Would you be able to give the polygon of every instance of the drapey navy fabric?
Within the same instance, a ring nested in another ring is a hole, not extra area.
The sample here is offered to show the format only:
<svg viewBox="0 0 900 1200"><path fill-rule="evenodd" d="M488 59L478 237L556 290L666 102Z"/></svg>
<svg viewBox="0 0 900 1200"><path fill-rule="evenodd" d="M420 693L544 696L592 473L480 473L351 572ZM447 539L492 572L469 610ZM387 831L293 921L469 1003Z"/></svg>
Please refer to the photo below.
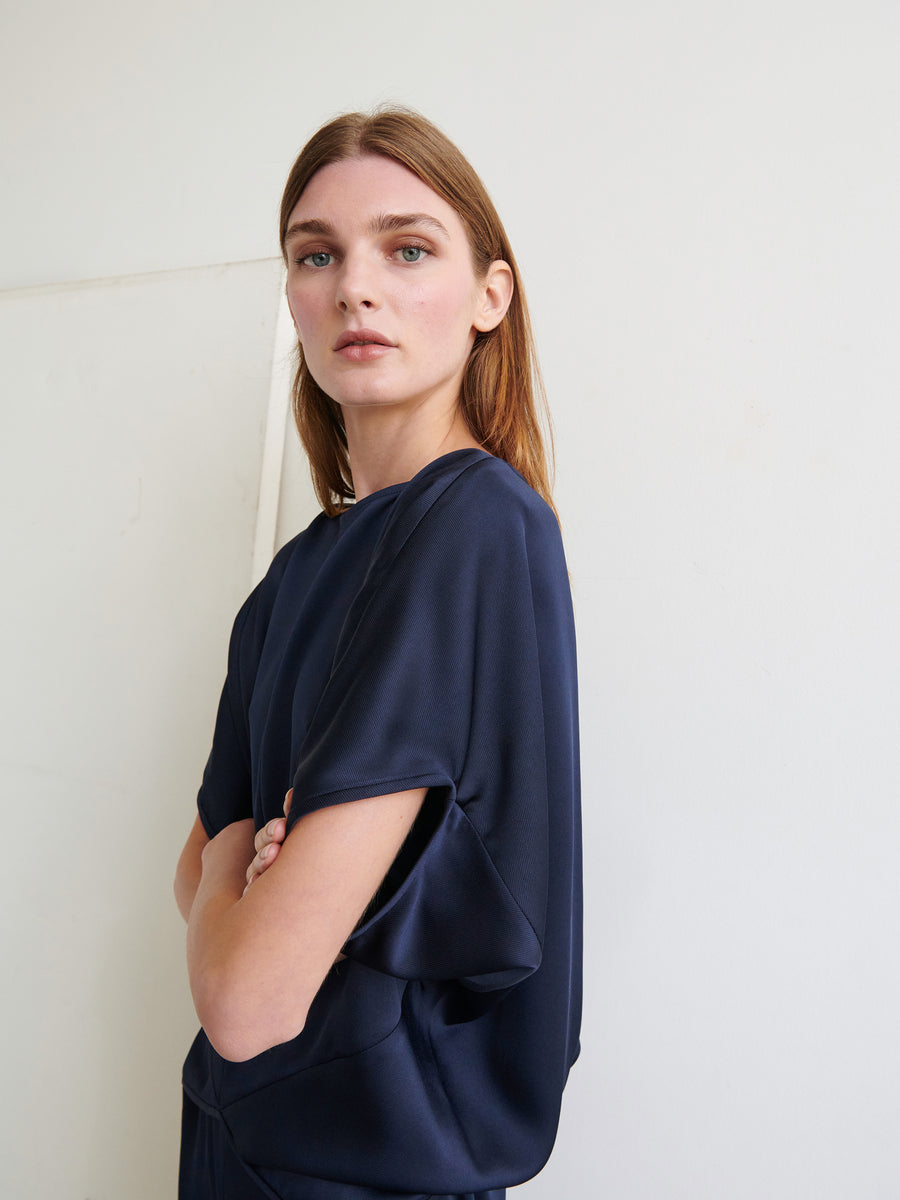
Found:
<svg viewBox="0 0 900 1200"><path fill-rule="evenodd" d="M208 835L252 814L258 828L280 813L284 792L295 787L288 831L311 810L417 787L428 788L422 814L390 877L322 985L301 1035L242 1064L223 1061L200 1032L185 1063L186 1112L181 1200L228 1197L203 1178L203 1163L215 1155L235 1155L260 1195L291 1200L383 1200L418 1197L502 1196L502 1189L535 1175L551 1153L566 1076L577 1055L581 1000L581 856L574 628L566 567L555 515L509 465L477 449L438 458L409 482L372 494L338 517L317 519L281 551L236 618L212 749L197 802Z"/></svg>

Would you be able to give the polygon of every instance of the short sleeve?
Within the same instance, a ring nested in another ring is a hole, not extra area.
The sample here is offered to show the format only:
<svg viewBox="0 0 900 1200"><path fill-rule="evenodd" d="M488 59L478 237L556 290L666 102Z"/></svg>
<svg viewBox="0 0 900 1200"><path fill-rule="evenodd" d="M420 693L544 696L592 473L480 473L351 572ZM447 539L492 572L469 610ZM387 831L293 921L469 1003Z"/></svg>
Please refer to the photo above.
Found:
<svg viewBox="0 0 900 1200"><path fill-rule="evenodd" d="M212 746L205 768L197 800L199 816L206 832L211 838L232 822L252 816L249 732L247 720L247 695L251 648L249 644L258 595L254 592L243 605L234 622L229 644L227 672L218 707Z"/></svg>
<svg viewBox="0 0 900 1200"><path fill-rule="evenodd" d="M295 777L291 825L305 813L334 804L425 786L433 818L428 842L389 898L358 928L344 949L348 957L403 978L456 980L480 992L510 987L535 971L541 962L548 883L548 725L565 738L565 722L548 710L571 692L574 651L567 575L556 520L550 510L507 464L481 454L413 480L396 506L367 579L348 614L329 680L303 742Z"/></svg>

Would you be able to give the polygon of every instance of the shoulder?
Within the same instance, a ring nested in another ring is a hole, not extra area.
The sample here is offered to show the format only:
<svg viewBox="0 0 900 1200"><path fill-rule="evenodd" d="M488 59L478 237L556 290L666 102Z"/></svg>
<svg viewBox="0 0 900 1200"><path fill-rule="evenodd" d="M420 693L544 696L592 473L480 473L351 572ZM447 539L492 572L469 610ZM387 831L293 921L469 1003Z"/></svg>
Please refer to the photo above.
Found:
<svg viewBox="0 0 900 1200"><path fill-rule="evenodd" d="M560 542L559 526L552 509L510 464L483 451L472 450L449 455L431 464L419 477L426 487L430 480L445 486L433 487L433 501L429 509L430 525L437 526L453 541L474 536L492 541L517 530L527 535L529 540L546 540L555 544Z"/></svg>
<svg viewBox="0 0 900 1200"><path fill-rule="evenodd" d="M337 518L329 518L320 512L306 528L289 540L276 552L266 573L256 589L261 591L277 590L289 565L298 558L316 554L323 542L333 538Z"/></svg>
<svg viewBox="0 0 900 1200"><path fill-rule="evenodd" d="M498 516L515 515L537 524L549 523L554 527L558 526L552 510L544 500L508 462L496 457L486 455L473 463L470 469L461 476L459 492L470 504L481 504L495 511Z"/></svg>
<svg viewBox="0 0 900 1200"><path fill-rule="evenodd" d="M552 510L508 463L479 450L455 452L428 465L403 491L381 545L376 569L369 574L369 586L379 588L390 580L406 586L411 578L446 608L452 597L501 599L508 590L544 579L556 580L555 586L566 587L568 577L558 523Z"/></svg>
<svg viewBox="0 0 900 1200"><path fill-rule="evenodd" d="M438 545L458 559L469 559L477 570L483 570L488 562L509 572L516 570L530 574L549 572L568 578L559 525L555 513L514 468L503 460L489 455L483 455L468 467L443 494L432 515L431 532Z"/></svg>
<svg viewBox="0 0 900 1200"><path fill-rule="evenodd" d="M307 528L292 538L276 552L266 573L251 591L238 613L234 623L233 638L246 640L248 636L253 643L261 644L286 574L305 560L314 560L321 555L324 543L334 538L333 521L320 513Z"/></svg>
<svg viewBox="0 0 900 1200"><path fill-rule="evenodd" d="M306 528L289 540L276 552L266 573L255 589L259 596L263 606L276 595L283 582L285 575L306 564L319 562L338 539L339 517L326 517L324 513L319 513Z"/></svg>

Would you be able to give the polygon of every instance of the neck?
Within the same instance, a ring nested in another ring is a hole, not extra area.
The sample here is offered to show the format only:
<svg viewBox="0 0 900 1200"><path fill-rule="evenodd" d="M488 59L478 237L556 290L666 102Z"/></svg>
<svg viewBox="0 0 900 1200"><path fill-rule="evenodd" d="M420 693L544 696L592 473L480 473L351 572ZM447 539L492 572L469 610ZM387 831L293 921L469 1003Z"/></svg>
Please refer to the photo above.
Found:
<svg viewBox="0 0 900 1200"><path fill-rule="evenodd" d="M412 414L388 406L368 408L344 408L344 416L349 458L356 500L389 486L410 480L431 461L455 450L478 447L479 443L473 438L458 407L437 416L428 413Z"/></svg>

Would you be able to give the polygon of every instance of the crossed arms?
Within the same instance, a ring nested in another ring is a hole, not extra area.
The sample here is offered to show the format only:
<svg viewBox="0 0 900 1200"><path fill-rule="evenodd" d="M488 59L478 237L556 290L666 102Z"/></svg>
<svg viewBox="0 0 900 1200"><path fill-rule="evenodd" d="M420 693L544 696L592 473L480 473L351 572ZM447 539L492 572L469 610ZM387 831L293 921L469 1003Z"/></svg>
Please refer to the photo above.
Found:
<svg viewBox="0 0 900 1200"><path fill-rule="evenodd" d="M227 1060L243 1061L296 1036L303 1029L311 1002L403 844L425 797L425 789L414 789L325 808L303 816L286 838L284 817L271 821L256 834L251 819L232 823L210 840L197 817L180 856L174 886L176 901L187 922L187 955L190 986L198 1017L215 1050Z"/></svg>

